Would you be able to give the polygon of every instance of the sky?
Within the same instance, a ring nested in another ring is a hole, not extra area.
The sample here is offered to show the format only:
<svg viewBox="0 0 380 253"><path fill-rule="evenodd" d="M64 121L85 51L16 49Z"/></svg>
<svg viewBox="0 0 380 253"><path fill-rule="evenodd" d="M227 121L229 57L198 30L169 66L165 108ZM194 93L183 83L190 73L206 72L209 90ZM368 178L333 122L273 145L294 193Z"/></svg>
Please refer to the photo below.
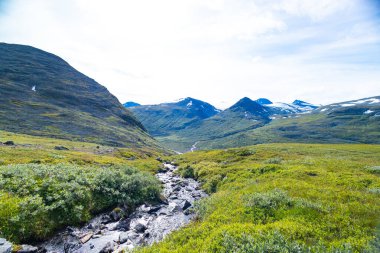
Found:
<svg viewBox="0 0 380 253"><path fill-rule="evenodd" d="M0 42L30 45L55 54L61 57L78 70L105 86L122 102L133 101L143 104L155 104L188 97L204 100L220 108L229 107L242 97L258 98L263 97L276 101L287 102L300 99L317 104L324 104L380 95L380 0L176 0L64 0L0 0Z"/></svg>

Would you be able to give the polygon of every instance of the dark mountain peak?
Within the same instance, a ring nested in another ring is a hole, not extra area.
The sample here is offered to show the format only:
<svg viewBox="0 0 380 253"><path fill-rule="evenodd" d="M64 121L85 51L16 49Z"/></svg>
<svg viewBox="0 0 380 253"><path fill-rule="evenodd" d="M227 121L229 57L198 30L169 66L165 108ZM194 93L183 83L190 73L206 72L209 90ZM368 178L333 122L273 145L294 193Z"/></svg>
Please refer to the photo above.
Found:
<svg viewBox="0 0 380 253"><path fill-rule="evenodd" d="M200 100L195 99L190 97L186 97L186 98L181 99L177 102L175 104L179 106L190 106L194 104L200 105L201 104L207 104L207 103Z"/></svg>
<svg viewBox="0 0 380 253"><path fill-rule="evenodd" d="M262 105L264 105L273 104L273 102L268 99L264 98L260 98L256 100L256 102Z"/></svg>
<svg viewBox="0 0 380 253"><path fill-rule="evenodd" d="M252 113L250 114L261 115L266 114L267 111L266 110L262 105L255 101L254 101L247 97L243 97L245 98L240 99L237 103L230 107L229 110L236 111L242 111Z"/></svg>
<svg viewBox="0 0 380 253"><path fill-rule="evenodd" d="M126 108L129 108L137 106L140 106L141 104L131 101L129 101L125 103L122 105Z"/></svg>

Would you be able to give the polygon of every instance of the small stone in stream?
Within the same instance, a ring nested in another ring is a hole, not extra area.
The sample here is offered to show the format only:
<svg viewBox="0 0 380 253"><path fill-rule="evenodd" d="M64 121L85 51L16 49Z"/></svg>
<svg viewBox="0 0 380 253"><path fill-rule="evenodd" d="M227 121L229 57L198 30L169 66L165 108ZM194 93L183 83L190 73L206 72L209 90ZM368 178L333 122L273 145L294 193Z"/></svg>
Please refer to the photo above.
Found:
<svg viewBox="0 0 380 253"><path fill-rule="evenodd" d="M181 189L182 188L178 186L174 188L173 191L176 192L180 191Z"/></svg>
<svg viewBox="0 0 380 253"><path fill-rule="evenodd" d="M169 203L167 199L164 195L160 194L159 199L159 201L163 204L168 205Z"/></svg>
<svg viewBox="0 0 380 253"><path fill-rule="evenodd" d="M150 237L150 233L149 232L145 232L143 236L145 238L149 238Z"/></svg>
<svg viewBox="0 0 380 253"><path fill-rule="evenodd" d="M150 214L154 213L161 209L161 206L153 206L155 207L150 207L150 209L148 211L149 215Z"/></svg>
<svg viewBox="0 0 380 253"><path fill-rule="evenodd" d="M122 231L126 231L130 229L130 227L131 219L127 219L123 220L119 221L119 222L116 227L116 229Z"/></svg>
<svg viewBox="0 0 380 253"><path fill-rule="evenodd" d="M182 210L185 210L189 208L190 206L191 208L191 203L187 200L186 200L182 202L181 205Z"/></svg>
<svg viewBox="0 0 380 253"><path fill-rule="evenodd" d="M66 228L66 230L68 233L72 233L75 232L75 229L69 226L69 227Z"/></svg>
<svg viewBox="0 0 380 253"><path fill-rule="evenodd" d="M94 229L94 228L93 224L89 224L87 227L87 229Z"/></svg>
<svg viewBox="0 0 380 253"><path fill-rule="evenodd" d="M93 234L94 233L89 233L84 235L83 235L80 240L82 244L86 243L88 241L92 238Z"/></svg>
<svg viewBox="0 0 380 253"><path fill-rule="evenodd" d="M80 248L80 244L79 243L76 239L71 238L67 240L64 244L64 252L73 252L78 249Z"/></svg>
<svg viewBox="0 0 380 253"><path fill-rule="evenodd" d="M146 226L140 223L137 223L134 228L134 230L138 233L142 233L147 229Z"/></svg>
<svg viewBox="0 0 380 253"><path fill-rule="evenodd" d="M93 249L95 247L91 242L90 247L90 249Z"/></svg>
<svg viewBox="0 0 380 253"><path fill-rule="evenodd" d="M127 232L122 232L121 234L120 232L119 239L120 244L122 244L128 241L129 237L129 233Z"/></svg>
<svg viewBox="0 0 380 253"><path fill-rule="evenodd" d="M171 212L180 211L181 207L179 207L176 203L172 202L174 203L170 203L169 207L169 211Z"/></svg>
<svg viewBox="0 0 380 253"><path fill-rule="evenodd" d="M38 252L38 248L30 245L21 245L21 249L16 252L19 253L36 253Z"/></svg>
<svg viewBox="0 0 380 253"><path fill-rule="evenodd" d="M108 223L112 222L112 220L110 216L108 215L103 215L101 219L101 223L104 224L108 224Z"/></svg>
<svg viewBox="0 0 380 253"><path fill-rule="evenodd" d="M4 145L13 146L16 144L12 141L7 141L3 143Z"/></svg>
<svg viewBox="0 0 380 253"><path fill-rule="evenodd" d="M99 253L111 253L113 252L115 247L115 243L114 242L110 243L112 242L108 242L103 248L104 249L101 249Z"/></svg>
<svg viewBox="0 0 380 253"><path fill-rule="evenodd" d="M63 146L55 146L54 149L57 150L69 150L69 149Z"/></svg>
<svg viewBox="0 0 380 253"><path fill-rule="evenodd" d="M109 215L110 217L113 221L117 221L121 219L121 209L117 209L113 210Z"/></svg>
<svg viewBox="0 0 380 253"><path fill-rule="evenodd" d="M164 168L160 168L158 169L158 173L165 173L169 170L165 167Z"/></svg>

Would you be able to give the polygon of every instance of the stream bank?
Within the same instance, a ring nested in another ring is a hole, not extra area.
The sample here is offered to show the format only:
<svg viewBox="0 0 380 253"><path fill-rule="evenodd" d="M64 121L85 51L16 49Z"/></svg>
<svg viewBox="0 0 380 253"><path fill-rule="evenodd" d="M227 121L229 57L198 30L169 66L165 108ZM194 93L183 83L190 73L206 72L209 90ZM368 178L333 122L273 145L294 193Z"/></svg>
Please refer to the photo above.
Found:
<svg viewBox="0 0 380 253"><path fill-rule="evenodd" d="M171 164L165 163L164 166L156 176L163 183L163 195L165 198L162 203L153 206L144 204L138 207L132 214L125 218L122 218L119 213L115 211L97 216L84 226L80 228L70 227L43 244L39 245L39 252L53 253L99 253L120 252L123 250L130 250L138 246L149 245L155 242L161 241L166 235L190 222L194 215L190 210L195 201L208 195L200 189L200 184L192 178L183 178L176 174L177 167Z"/></svg>

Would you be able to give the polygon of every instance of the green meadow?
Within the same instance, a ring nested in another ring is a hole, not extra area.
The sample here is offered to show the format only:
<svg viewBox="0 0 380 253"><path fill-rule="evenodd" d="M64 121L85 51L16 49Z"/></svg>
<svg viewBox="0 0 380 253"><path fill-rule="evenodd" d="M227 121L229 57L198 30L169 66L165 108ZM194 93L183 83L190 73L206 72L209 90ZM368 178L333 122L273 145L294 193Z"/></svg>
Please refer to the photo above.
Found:
<svg viewBox="0 0 380 253"><path fill-rule="evenodd" d="M140 252L303 252L379 252L380 184L380 145L284 144L267 144L234 149L205 151L184 154L173 158L180 166L180 173L185 176L191 176L202 182L204 189L211 195L198 203L193 211L197 213L197 219L188 226L170 235L162 242L150 247L141 249Z"/></svg>

